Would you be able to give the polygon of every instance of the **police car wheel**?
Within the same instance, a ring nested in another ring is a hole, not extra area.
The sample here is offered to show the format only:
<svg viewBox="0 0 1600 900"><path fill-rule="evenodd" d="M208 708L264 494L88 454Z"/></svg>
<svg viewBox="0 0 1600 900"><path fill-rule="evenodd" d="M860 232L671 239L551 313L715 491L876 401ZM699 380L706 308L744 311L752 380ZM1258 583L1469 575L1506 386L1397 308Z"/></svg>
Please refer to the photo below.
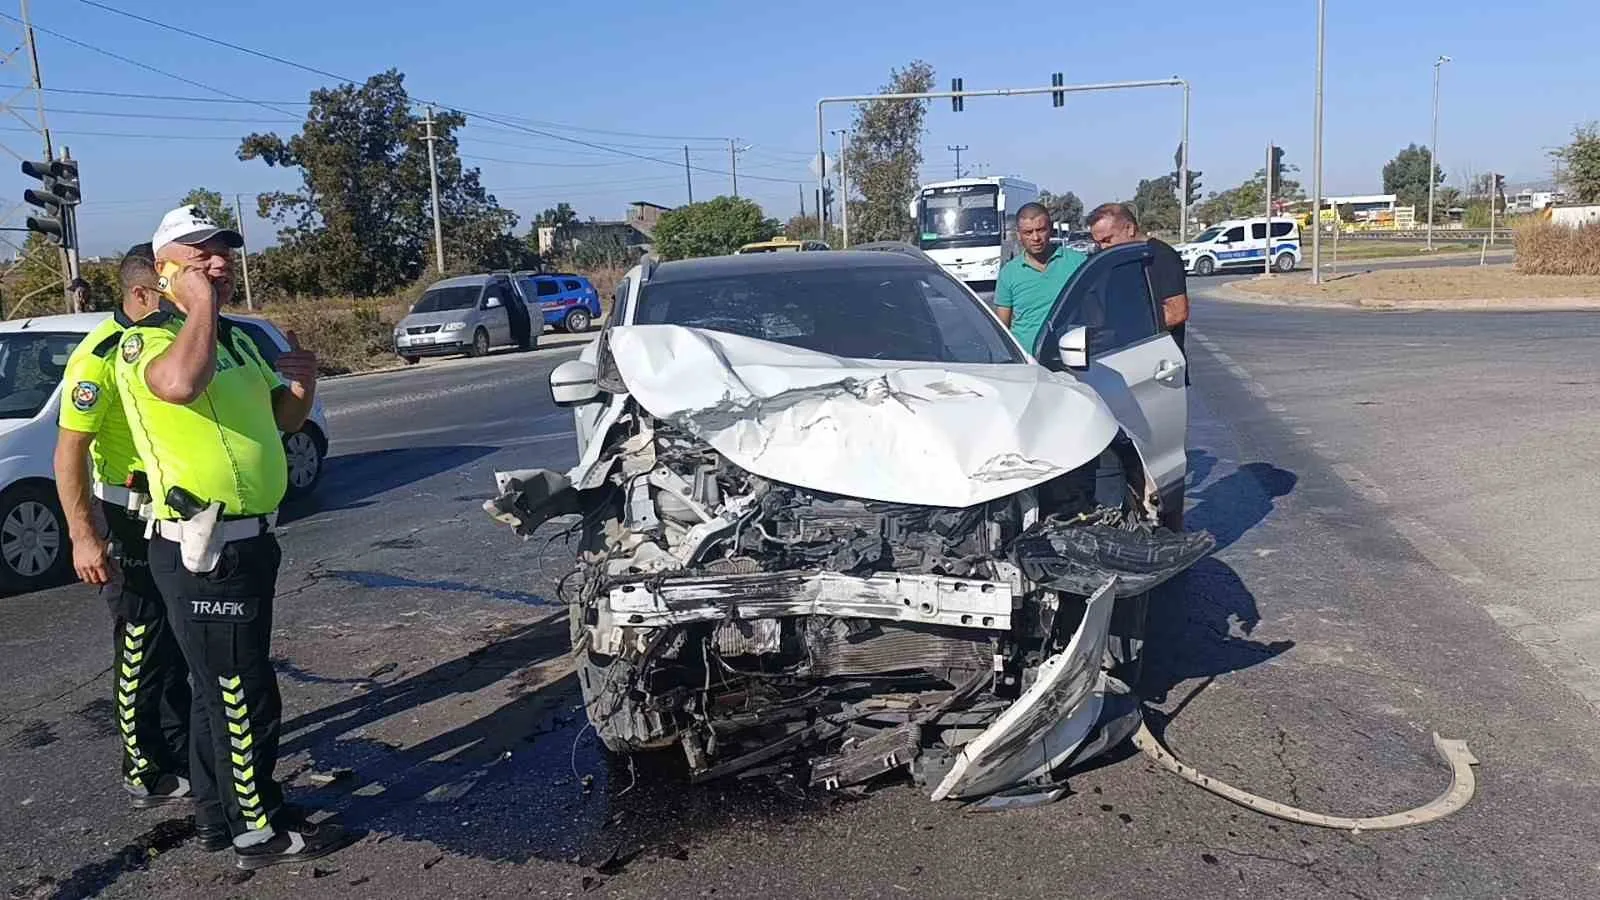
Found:
<svg viewBox="0 0 1600 900"><path fill-rule="evenodd" d="M1195 274L1202 276L1208 276L1214 273L1215 267L1214 261L1209 257L1203 257L1195 263Z"/></svg>
<svg viewBox="0 0 1600 900"><path fill-rule="evenodd" d="M288 470L288 487L286 499L291 500L302 498L312 492L322 477L324 465L324 452L322 443L309 425L301 430L283 437L283 442Z"/></svg>
<svg viewBox="0 0 1600 900"><path fill-rule="evenodd" d="M39 483L24 483L12 487L0 495L0 586L9 591L24 592L64 583L68 578L71 568L71 552L61 511L53 489Z"/></svg>
<svg viewBox="0 0 1600 900"><path fill-rule="evenodd" d="M1289 253L1282 253L1275 259L1276 269L1281 273L1287 273L1292 271L1295 267L1295 261L1293 255Z"/></svg>
<svg viewBox="0 0 1600 900"><path fill-rule="evenodd" d="M564 323L564 329L570 333L580 333L588 330L591 321L589 311L582 309L574 309L568 313Z"/></svg>

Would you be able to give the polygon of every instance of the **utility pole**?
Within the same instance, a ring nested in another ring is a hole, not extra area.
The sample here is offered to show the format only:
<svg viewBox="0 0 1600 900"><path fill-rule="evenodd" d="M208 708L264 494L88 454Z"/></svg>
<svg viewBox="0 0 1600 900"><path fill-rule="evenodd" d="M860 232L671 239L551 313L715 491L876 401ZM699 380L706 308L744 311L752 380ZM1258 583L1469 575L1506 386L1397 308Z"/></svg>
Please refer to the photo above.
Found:
<svg viewBox="0 0 1600 900"><path fill-rule="evenodd" d="M1266 222L1264 229L1264 263L1263 276L1270 276L1272 271L1271 234L1272 229L1274 162L1274 145L1270 140L1267 147L1265 174Z"/></svg>
<svg viewBox="0 0 1600 900"><path fill-rule="evenodd" d="M1314 102L1313 201L1312 272L1311 284L1321 285L1321 238L1323 227L1322 223L1323 129L1323 103L1325 26L1325 0L1317 0L1317 41Z"/></svg>
<svg viewBox="0 0 1600 900"><path fill-rule="evenodd" d="M43 94L42 77L34 31L31 25L30 0L19 0L19 18L14 21L21 32L19 44L27 51L28 72L25 77L28 86L21 90L33 92L33 121L12 106L12 102L20 98L21 92L8 98L0 99L0 113L8 113L42 138L45 162L56 160L52 139L47 122ZM62 294L67 312L72 311L70 294L68 290L71 279L76 277L75 258L63 245L57 252L56 268L62 275ZM63 208L62 213L64 238L73 227L74 210ZM0 140L0 147L16 159L31 158L31 152L18 152ZM0 74L8 68L16 54L15 50L0 57ZM17 251L20 259L22 248L6 240Z"/></svg>
<svg viewBox="0 0 1600 900"><path fill-rule="evenodd" d="M846 168L846 153L847 149L846 140L849 133L848 129L837 129L830 132L839 136L839 153L841 208L842 249L849 247L848 204L849 185Z"/></svg>
<svg viewBox="0 0 1600 900"><path fill-rule="evenodd" d="M1450 56L1440 55L1434 64L1432 123L1432 141L1429 147L1427 177L1429 182L1427 220L1427 236L1426 249L1430 252L1434 249L1433 240L1436 173L1437 168L1436 163L1438 136L1438 119L1440 76L1443 64L1451 61Z"/></svg>
<svg viewBox="0 0 1600 900"><path fill-rule="evenodd" d="M79 241L76 218L76 208L81 199L66 202L63 207L63 215L65 235L68 239L63 248L66 261L66 278L69 284L80 277ZM70 148L63 147L62 162L71 162ZM71 300L69 291L68 302L69 312Z"/></svg>
<svg viewBox="0 0 1600 900"><path fill-rule="evenodd" d="M1495 220L1498 180L1492 169L1489 175L1489 232L1488 243L1492 246L1495 242Z"/></svg>
<svg viewBox="0 0 1600 900"><path fill-rule="evenodd" d="M748 149L748 146L742 147L737 144L738 138L729 138L730 164L730 170L732 178L732 191L734 198L738 199L739 195L737 176L737 161L738 155Z"/></svg>
<svg viewBox="0 0 1600 900"><path fill-rule="evenodd" d="M963 176L960 160L960 154L964 151L971 149L966 145L947 145L947 150L955 152L955 178L960 180Z"/></svg>
<svg viewBox="0 0 1600 900"><path fill-rule="evenodd" d="M693 200L692 179L692 172L690 164L689 148L686 144L684 147L684 164L687 188L688 202L691 206L694 202Z"/></svg>
<svg viewBox="0 0 1600 900"><path fill-rule="evenodd" d="M804 194L805 192L805 186L802 184L797 184L797 190L799 194L799 203L800 201L799 214L802 219L806 216L806 207Z"/></svg>
<svg viewBox="0 0 1600 900"><path fill-rule="evenodd" d="M430 179L436 265L438 272L442 277L445 270L444 248L442 242L442 225L440 217L436 156L434 145L437 139L434 130L433 105L427 106L427 116L425 120Z"/></svg>
<svg viewBox="0 0 1600 900"><path fill-rule="evenodd" d="M244 296L247 310L254 310L248 265L249 244L247 237L240 249L241 268L243 276ZM235 200L236 219L241 237L245 239L245 222L242 210L241 195L236 193Z"/></svg>

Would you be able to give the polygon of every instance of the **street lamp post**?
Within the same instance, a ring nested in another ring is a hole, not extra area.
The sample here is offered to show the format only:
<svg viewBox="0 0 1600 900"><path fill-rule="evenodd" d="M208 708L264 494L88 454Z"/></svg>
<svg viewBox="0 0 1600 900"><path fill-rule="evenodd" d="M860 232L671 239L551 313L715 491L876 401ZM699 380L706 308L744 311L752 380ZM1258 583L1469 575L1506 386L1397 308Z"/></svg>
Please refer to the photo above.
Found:
<svg viewBox="0 0 1600 900"><path fill-rule="evenodd" d="M1433 249L1434 204L1436 181L1436 165L1438 134L1438 116L1440 75L1443 64L1453 61L1446 55L1440 55L1433 65L1434 71L1432 121L1432 141L1429 148L1427 178L1429 182L1427 220L1427 239L1426 248L1430 253Z"/></svg>
<svg viewBox="0 0 1600 900"><path fill-rule="evenodd" d="M829 132L839 136L839 154L841 209L841 250L849 247L848 202L849 186L848 188L846 155L847 149L846 141L849 134L849 129L836 129Z"/></svg>
<svg viewBox="0 0 1600 900"><path fill-rule="evenodd" d="M1314 108L1313 188L1312 285L1321 284L1321 247L1323 192L1323 100L1325 0L1317 0L1317 40Z"/></svg>

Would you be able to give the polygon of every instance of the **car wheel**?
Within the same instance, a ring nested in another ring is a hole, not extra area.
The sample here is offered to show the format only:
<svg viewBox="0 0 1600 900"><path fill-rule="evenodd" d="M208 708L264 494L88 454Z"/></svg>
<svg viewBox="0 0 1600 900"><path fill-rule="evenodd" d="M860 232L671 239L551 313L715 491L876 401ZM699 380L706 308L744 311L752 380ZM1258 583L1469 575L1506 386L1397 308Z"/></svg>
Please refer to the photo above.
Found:
<svg viewBox="0 0 1600 900"><path fill-rule="evenodd" d="M1201 257L1195 264L1195 274L1202 276L1209 276L1213 274L1215 270L1215 263L1213 259L1209 257Z"/></svg>
<svg viewBox="0 0 1600 900"><path fill-rule="evenodd" d="M418 364L420 357L416 356L403 356L402 359L405 364L409 366Z"/></svg>
<svg viewBox="0 0 1600 900"><path fill-rule="evenodd" d="M488 332L480 327L474 334L472 343L469 350L469 355L473 357L481 357L486 356L489 352L490 346Z"/></svg>
<svg viewBox="0 0 1600 900"><path fill-rule="evenodd" d="M287 500L298 500L312 493L323 475L325 451L314 426L308 425L299 431L282 437L287 462L288 478Z"/></svg>
<svg viewBox="0 0 1600 900"><path fill-rule="evenodd" d="M41 483L23 483L0 494L0 585L10 592L28 592L64 583L68 580L71 567L71 554L61 509L53 490Z"/></svg>
<svg viewBox="0 0 1600 900"><path fill-rule="evenodd" d="M1295 261L1294 256L1290 253L1280 253L1275 261L1275 267L1278 272L1283 273L1287 273L1293 271L1295 267Z"/></svg>
<svg viewBox="0 0 1600 900"><path fill-rule="evenodd" d="M573 309L567 315L563 323L564 330L570 333L580 333L588 330L591 322L590 313L584 309Z"/></svg>

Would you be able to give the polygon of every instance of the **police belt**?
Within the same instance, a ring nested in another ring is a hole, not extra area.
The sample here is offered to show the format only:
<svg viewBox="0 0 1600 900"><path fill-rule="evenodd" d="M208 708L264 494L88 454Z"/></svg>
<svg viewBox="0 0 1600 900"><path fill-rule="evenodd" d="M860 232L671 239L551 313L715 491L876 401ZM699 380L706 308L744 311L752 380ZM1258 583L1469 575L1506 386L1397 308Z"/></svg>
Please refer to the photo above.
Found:
<svg viewBox="0 0 1600 900"><path fill-rule="evenodd" d="M92 492L95 497L110 503L126 508L131 504L133 493L125 487L98 482L94 482L92 486Z"/></svg>
<svg viewBox="0 0 1600 900"><path fill-rule="evenodd" d="M264 515L222 520L216 527L221 530L222 543L230 543L250 539L271 531L276 522L277 512ZM182 543L185 532L194 526L190 523L182 520L156 520L154 524L156 533L166 540L176 543Z"/></svg>

